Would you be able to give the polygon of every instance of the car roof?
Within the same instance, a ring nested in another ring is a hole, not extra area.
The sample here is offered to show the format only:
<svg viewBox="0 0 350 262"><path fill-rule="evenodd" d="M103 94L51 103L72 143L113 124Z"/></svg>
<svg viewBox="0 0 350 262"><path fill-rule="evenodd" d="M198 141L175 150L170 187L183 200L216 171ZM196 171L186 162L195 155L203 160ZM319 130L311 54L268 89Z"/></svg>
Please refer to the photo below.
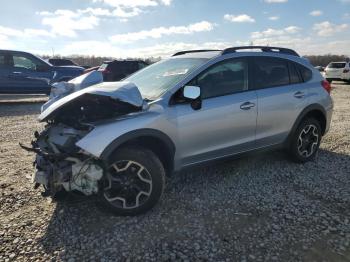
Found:
<svg viewBox="0 0 350 262"><path fill-rule="evenodd" d="M219 50L218 51L214 51L198 52L192 52L178 55L170 57L175 59L178 58L203 58L210 59L220 55L223 52Z"/></svg>
<svg viewBox="0 0 350 262"><path fill-rule="evenodd" d="M259 50L266 55L266 54L271 55L269 54L287 55L291 56L300 57L298 53L291 49L283 47L263 46L255 46L251 45L253 46L242 46L230 47L223 50L211 49L206 49L192 50L182 51L175 53L172 57L184 56L188 57L205 58L212 58L216 56L222 56L230 54L235 54L238 52L252 53L257 51Z"/></svg>

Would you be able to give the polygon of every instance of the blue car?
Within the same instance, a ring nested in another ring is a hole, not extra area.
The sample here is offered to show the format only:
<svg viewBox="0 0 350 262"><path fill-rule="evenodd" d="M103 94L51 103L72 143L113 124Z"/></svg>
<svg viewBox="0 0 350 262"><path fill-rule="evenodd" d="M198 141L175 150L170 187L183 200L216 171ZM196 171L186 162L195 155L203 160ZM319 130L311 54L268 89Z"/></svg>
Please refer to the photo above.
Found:
<svg viewBox="0 0 350 262"><path fill-rule="evenodd" d="M67 81L80 75L84 72L84 67L74 66L54 66L42 59L32 54L26 52L5 50L0 50L0 94L50 94L50 84L55 83L53 82Z"/></svg>

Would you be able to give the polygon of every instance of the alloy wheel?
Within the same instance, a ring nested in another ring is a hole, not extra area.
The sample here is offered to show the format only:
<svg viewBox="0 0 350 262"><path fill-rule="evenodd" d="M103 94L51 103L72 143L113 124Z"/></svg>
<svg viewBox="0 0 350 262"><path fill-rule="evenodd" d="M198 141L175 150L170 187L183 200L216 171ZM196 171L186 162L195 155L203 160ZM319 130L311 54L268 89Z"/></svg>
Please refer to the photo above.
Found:
<svg viewBox="0 0 350 262"><path fill-rule="evenodd" d="M127 160L121 160L112 164L109 168L107 174L108 185L104 190L104 196L107 201L114 206L125 209L131 209L136 208L144 204L149 198L152 192L152 178L148 170L141 164L135 161Z"/></svg>
<svg viewBox="0 0 350 262"><path fill-rule="evenodd" d="M304 127L300 133L298 139L298 153L302 156L306 158L309 157L316 151L319 140L319 136L317 127L313 124L309 124Z"/></svg>

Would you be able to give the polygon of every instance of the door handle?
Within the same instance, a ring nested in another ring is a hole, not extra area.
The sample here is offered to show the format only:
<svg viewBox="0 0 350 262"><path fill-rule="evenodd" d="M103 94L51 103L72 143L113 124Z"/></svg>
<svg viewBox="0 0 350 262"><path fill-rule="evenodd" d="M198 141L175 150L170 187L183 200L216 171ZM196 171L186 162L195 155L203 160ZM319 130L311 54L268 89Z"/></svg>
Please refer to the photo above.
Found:
<svg viewBox="0 0 350 262"><path fill-rule="evenodd" d="M304 97L305 95L305 93L300 91L299 91L295 93L294 92L294 97L296 98L300 98L299 99Z"/></svg>
<svg viewBox="0 0 350 262"><path fill-rule="evenodd" d="M253 107L255 107L255 104L250 102L246 102L240 105L240 109L244 110L248 110L252 108Z"/></svg>
<svg viewBox="0 0 350 262"><path fill-rule="evenodd" d="M9 78L24 78L28 76L22 72L14 71L16 72L12 72L9 74Z"/></svg>

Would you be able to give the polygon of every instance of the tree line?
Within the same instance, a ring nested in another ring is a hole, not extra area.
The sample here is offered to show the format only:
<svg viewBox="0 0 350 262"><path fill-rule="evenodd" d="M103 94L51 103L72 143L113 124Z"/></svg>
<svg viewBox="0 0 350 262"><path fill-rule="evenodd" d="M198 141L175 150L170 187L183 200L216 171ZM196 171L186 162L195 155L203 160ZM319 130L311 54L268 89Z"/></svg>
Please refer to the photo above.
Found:
<svg viewBox="0 0 350 262"><path fill-rule="evenodd" d="M336 55L329 54L325 55L321 55L303 56L305 57L310 61L312 65L317 66L321 66L325 67L326 66L331 62L336 62L349 61L349 57L345 55Z"/></svg>
<svg viewBox="0 0 350 262"><path fill-rule="evenodd" d="M71 60L78 65L85 66L91 66L89 67L99 66L105 61L111 61L116 59L119 60L136 60L140 61L140 60L144 61L149 64L153 63L160 60L162 58L158 57L152 57L144 59L140 58L135 58L119 59L114 57L92 56L77 55L67 56L56 55L52 56L45 55L40 57L44 58L42 59L58 58L67 59Z"/></svg>

